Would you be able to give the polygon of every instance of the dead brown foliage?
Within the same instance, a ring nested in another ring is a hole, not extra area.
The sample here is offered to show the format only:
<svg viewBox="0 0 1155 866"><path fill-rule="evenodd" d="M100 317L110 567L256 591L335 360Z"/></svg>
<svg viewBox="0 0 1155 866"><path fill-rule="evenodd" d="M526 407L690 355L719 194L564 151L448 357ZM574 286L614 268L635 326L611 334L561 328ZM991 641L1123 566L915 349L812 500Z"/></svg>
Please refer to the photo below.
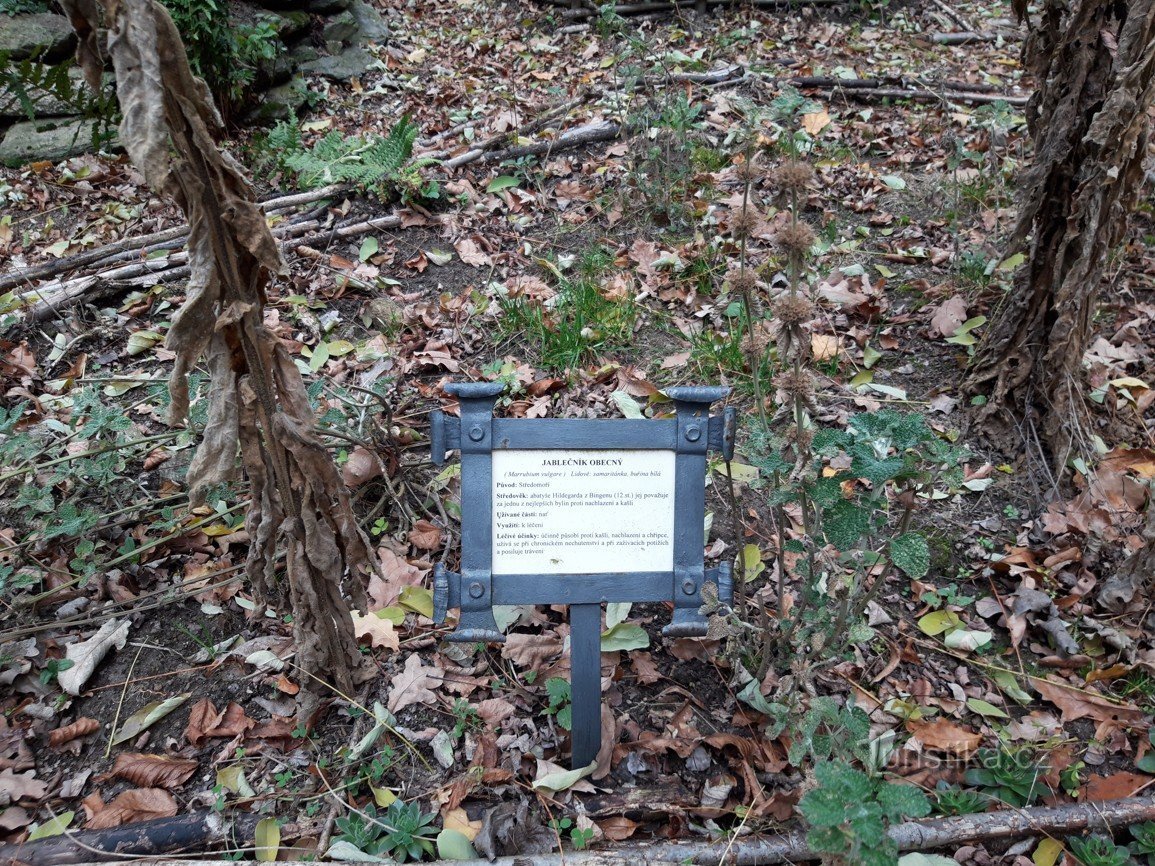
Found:
<svg viewBox="0 0 1155 866"><path fill-rule="evenodd" d="M364 609L363 578L371 568L370 549L355 521L346 490L331 457L315 435L312 414L301 377L282 345L262 322L269 278L287 269L240 167L215 145L222 126L203 82L192 75L183 45L167 11L153 0L108 1L103 9L122 113L120 139L153 188L175 200L187 217L190 274L185 301L166 340L177 359L170 379L172 423L182 422L189 406L186 375L203 355L211 371L210 407L204 437L187 475L193 498L234 474L238 449L252 489L246 527L252 540L247 570L257 594L271 604L291 601L299 663L305 672L349 694L360 658L351 624L349 599ZM66 0L65 7L81 40L79 56L90 84L99 82L102 68L95 31L100 17L97 0ZM278 544L285 548L288 590L274 575ZM319 700L318 681L307 678L305 710Z"/></svg>

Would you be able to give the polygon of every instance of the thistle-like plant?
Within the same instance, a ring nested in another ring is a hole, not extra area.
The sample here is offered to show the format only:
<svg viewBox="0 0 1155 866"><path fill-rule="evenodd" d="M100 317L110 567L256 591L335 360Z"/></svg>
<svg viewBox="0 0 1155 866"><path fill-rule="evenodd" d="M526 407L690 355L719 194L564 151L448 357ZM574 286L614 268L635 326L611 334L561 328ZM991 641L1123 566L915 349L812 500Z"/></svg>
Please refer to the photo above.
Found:
<svg viewBox="0 0 1155 866"><path fill-rule="evenodd" d="M930 802L920 790L911 785L890 783L871 777L841 761L819 763L813 772L817 787L807 792L799 803L799 809L810 828L806 839L814 851L831 856L831 860L863 866L894 866L899 856L896 845L886 832L892 823L908 818L926 816L930 811Z"/></svg>

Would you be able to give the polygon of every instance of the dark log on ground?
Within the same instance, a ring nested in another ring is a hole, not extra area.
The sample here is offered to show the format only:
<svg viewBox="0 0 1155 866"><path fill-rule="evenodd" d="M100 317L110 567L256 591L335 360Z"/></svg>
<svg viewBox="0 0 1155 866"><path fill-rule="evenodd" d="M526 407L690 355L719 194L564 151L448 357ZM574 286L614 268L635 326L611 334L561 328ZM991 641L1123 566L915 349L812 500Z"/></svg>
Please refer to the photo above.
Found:
<svg viewBox="0 0 1155 866"><path fill-rule="evenodd" d="M105 830L78 831L25 844L0 846L0 866L60 866L88 862L123 861L131 857L169 855L185 852L199 853L224 846L235 849L251 848L259 815L242 814L226 819L216 812L187 814L129 824Z"/></svg>
<svg viewBox="0 0 1155 866"><path fill-rule="evenodd" d="M926 851L955 847L970 843L1035 836L1076 834L1088 830L1103 832L1155 819L1155 797L1137 797L1111 801L1050 807L1016 809L899 824L887 831L901 851ZM809 847L802 832L770 837L741 838L723 842L680 842L615 846L612 850L498 858L492 862L485 860L455 861L454 866L626 866L691 863L700 866L714 866L722 862L735 866L758 866L820 859ZM154 860L152 866L227 866L228 861ZM101 861L91 855L70 860L43 861L49 866ZM87 853L77 848L78 856Z"/></svg>

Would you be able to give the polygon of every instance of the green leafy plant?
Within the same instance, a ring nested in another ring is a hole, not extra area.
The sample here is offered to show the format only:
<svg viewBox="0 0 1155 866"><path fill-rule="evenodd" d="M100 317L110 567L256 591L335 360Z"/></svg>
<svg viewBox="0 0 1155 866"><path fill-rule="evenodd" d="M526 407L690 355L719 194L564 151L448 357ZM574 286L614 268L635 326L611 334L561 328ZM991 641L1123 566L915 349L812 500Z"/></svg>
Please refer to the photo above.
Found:
<svg viewBox="0 0 1155 866"><path fill-rule="evenodd" d="M366 188L383 189L396 181L398 174L408 164L419 128L405 115L392 127L387 135L347 136L334 130L310 147L304 147L297 124L289 122L281 122L269 133L268 146L270 151L279 155L282 168L293 173L302 186L311 188L334 183L351 183Z"/></svg>
<svg viewBox="0 0 1155 866"><path fill-rule="evenodd" d="M334 841L344 841L366 854L376 857L387 856L399 862L410 860L420 860L434 853L433 822L436 818L435 814L423 812L418 803L395 800L379 818L375 806L371 804L365 807L362 814L354 813L337 819L335 823L340 832Z"/></svg>
<svg viewBox="0 0 1155 866"><path fill-rule="evenodd" d="M42 684L47 686L56 682L60 673L75 666L75 661L68 659L48 659L45 664L39 675L39 679Z"/></svg>
<svg viewBox="0 0 1155 866"><path fill-rule="evenodd" d="M42 106L50 101L56 103L52 113L59 113L59 106L63 106L68 113L79 115L97 121L92 125L91 142L94 149L99 149L113 138L118 117L118 104L113 90L109 88L100 93L94 93L81 78L74 76L75 63L71 60L51 64L42 62L35 56L18 60L11 59L8 52L0 52L0 97L6 104L12 99L29 120L35 120L42 112Z"/></svg>
<svg viewBox="0 0 1155 866"><path fill-rule="evenodd" d="M243 102L256 78L256 71L260 64L273 60L285 49L273 19L267 16L252 22L235 22L230 19L228 3L224 0L163 0L185 44L192 72L204 79L227 118L235 107Z"/></svg>
<svg viewBox="0 0 1155 866"><path fill-rule="evenodd" d="M12 16L28 13L39 13L47 11L48 7L46 0L0 0L0 14Z"/></svg>
<svg viewBox="0 0 1155 866"><path fill-rule="evenodd" d="M1022 807L1031 804L1046 791L1041 780L1046 768L1029 749L1002 749L980 749L975 756L980 765L967 770L964 777L967 784L979 788L987 794L1012 806Z"/></svg>
<svg viewBox="0 0 1155 866"><path fill-rule="evenodd" d="M1069 837L1067 843L1071 853L1083 866L1127 866L1133 862L1126 847L1116 845L1112 839L1096 834L1085 837Z"/></svg>
<svg viewBox="0 0 1155 866"><path fill-rule="evenodd" d="M869 716L858 707L841 705L831 697L822 696L811 699L809 707L796 727L791 732L791 742L787 752L791 764L798 765L808 756L819 763L834 758L846 760L854 758L865 761L868 755L870 727Z"/></svg>
<svg viewBox="0 0 1155 866"><path fill-rule="evenodd" d="M1128 845L1129 849L1136 857L1144 860L1148 866L1155 866L1155 822L1143 822L1143 823L1131 825L1129 831L1134 840Z"/></svg>
<svg viewBox="0 0 1155 866"><path fill-rule="evenodd" d="M602 277L613 262L612 252L599 246L586 251L567 273L556 267L550 269L558 280L558 293L547 302L521 296L500 298L502 314L498 324L505 339L523 338L537 344L542 365L554 371L569 371L599 354L614 351L629 343L636 310L631 300L615 300L603 294Z"/></svg>
<svg viewBox="0 0 1155 866"><path fill-rule="evenodd" d="M985 811L990 801L989 797L981 793L954 785L950 785L940 780L934 793L935 798L934 808L937 813L948 816L963 815Z"/></svg>
<svg viewBox="0 0 1155 866"><path fill-rule="evenodd" d="M484 724L476 708L471 705L467 700L460 698L455 701L452 710L455 723L450 735L455 742L459 740L466 731L481 729Z"/></svg>
<svg viewBox="0 0 1155 866"><path fill-rule="evenodd" d="M573 819L566 817L551 819L547 825L559 835L566 834L575 850L583 850L588 847L593 835L593 828L582 829L574 825Z"/></svg>
<svg viewBox="0 0 1155 866"><path fill-rule="evenodd" d="M555 716L559 726L567 731L571 729L572 720L571 687L567 679L559 677L550 677L544 683L549 702L543 714Z"/></svg>
<svg viewBox="0 0 1155 866"><path fill-rule="evenodd" d="M889 824L908 818L926 816L930 811L930 803L923 793L911 785L890 783L871 777L841 761L818 763L813 770L817 787L804 794L798 808L809 827L806 840L816 852L829 855L841 862L866 866L892 866L898 861L897 845L886 835Z"/></svg>

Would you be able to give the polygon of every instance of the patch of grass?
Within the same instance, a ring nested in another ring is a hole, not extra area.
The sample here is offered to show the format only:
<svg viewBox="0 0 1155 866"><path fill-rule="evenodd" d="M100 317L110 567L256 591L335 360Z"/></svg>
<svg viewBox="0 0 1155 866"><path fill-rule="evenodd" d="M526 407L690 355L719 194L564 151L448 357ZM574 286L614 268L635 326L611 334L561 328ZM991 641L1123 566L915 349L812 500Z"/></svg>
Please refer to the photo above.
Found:
<svg viewBox="0 0 1155 866"><path fill-rule="evenodd" d="M502 311L498 324L501 340L511 340L521 337L537 348L540 364L551 371L568 371L597 356L618 351L628 345L636 315L636 309L631 299L617 300L603 295L603 282L613 263L613 252L599 246L583 252L568 274L557 270L559 277L557 294L544 301L520 297L503 297L500 302Z"/></svg>
<svg viewBox="0 0 1155 866"><path fill-rule="evenodd" d="M1155 676L1143 669L1138 668L1113 682L1112 691L1120 697L1135 702L1146 712L1150 713L1155 712Z"/></svg>

